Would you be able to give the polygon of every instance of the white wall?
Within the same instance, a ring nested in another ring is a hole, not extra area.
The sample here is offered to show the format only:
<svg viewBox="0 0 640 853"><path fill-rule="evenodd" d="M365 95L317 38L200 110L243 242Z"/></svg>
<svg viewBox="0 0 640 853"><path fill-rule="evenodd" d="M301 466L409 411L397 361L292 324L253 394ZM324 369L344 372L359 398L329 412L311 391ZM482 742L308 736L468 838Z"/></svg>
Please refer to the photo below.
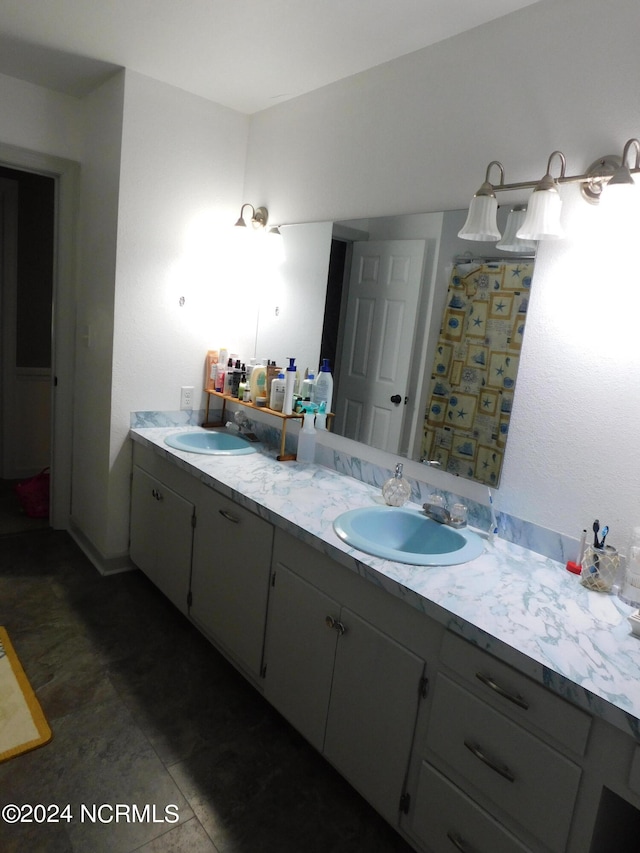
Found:
<svg viewBox="0 0 640 853"><path fill-rule="evenodd" d="M124 73L120 72L84 99L84 150L82 155L78 284L77 291L72 490L72 522L99 553L107 553L108 492L110 479L109 443L110 439L112 368L114 334L114 285L116 266L117 226L124 89Z"/></svg>
<svg viewBox="0 0 640 853"><path fill-rule="evenodd" d="M226 246L241 205L249 119L245 116L129 70L125 76L121 166L119 188L112 386L103 389L111 404L110 425L108 507L102 525L104 539L100 549L109 556L128 551L130 444L126 441L131 410L179 410L181 385L194 385L199 408L204 379L204 361L207 350L227 345L246 352L255 342L255 324L243 324L243 295L234 284L235 270L226 263Z"/></svg>
<svg viewBox="0 0 640 853"><path fill-rule="evenodd" d="M3 144L75 160L81 160L82 144L82 108L79 100L0 74L0 103L2 110L2 123L0 129L0 140Z"/></svg>
<svg viewBox="0 0 640 853"><path fill-rule="evenodd" d="M464 207L483 179L487 163L496 158L504 162L507 182L543 177L550 152L559 147L567 154L569 174L580 173L602 154L621 152L625 139L640 135L638 100L640 11L636 0L611 0L603 16L601 3L591 0L548 0L427 49L297 99L278 105L253 117L245 189L247 197L265 200L277 222L325 220ZM633 258L598 230L588 232L600 211L586 210L574 187L563 188L568 239L540 247L503 479L496 501L500 510L573 536L597 517L611 526L610 542L624 547L631 525L639 522L640 458L635 448L640 405L640 374L629 305L638 288ZM617 299L612 292L613 284L623 286Z"/></svg>

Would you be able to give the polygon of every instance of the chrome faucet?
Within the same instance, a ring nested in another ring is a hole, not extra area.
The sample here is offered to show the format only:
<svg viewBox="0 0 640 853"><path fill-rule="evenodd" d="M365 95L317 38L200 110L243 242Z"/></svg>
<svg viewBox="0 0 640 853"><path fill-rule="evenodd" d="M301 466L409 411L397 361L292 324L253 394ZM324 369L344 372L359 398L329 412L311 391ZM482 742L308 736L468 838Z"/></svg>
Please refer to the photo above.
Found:
<svg viewBox="0 0 640 853"><path fill-rule="evenodd" d="M441 498L432 503L427 501L427 503L422 504L422 508L430 518L431 518L439 524L451 524L451 514L445 505L443 500ZM432 497L438 498L438 495L433 495Z"/></svg>
<svg viewBox="0 0 640 853"><path fill-rule="evenodd" d="M441 524L450 524L451 520L451 515L445 504L429 503L427 502L423 504L423 508L428 517Z"/></svg>
<svg viewBox="0 0 640 853"><path fill-rule="evenodd" d="M464 504L458 503L454 503L451 508L447 507L443 498L440 495L434 494L430 496L430 500L423 504L423 508L427 516L438 523L446 525L455 528L461 528L466 526L467 522L467 508Z"/></svg>

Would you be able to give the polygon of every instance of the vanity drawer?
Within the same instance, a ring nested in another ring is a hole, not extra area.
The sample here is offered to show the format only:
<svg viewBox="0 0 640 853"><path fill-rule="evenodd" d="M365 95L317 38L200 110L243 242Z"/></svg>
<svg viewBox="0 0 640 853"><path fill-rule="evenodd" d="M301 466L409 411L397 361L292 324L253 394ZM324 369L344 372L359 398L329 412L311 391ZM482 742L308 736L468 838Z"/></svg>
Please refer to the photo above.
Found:
<svg viewBox="0 0 640 853"><path fill-rule="evenodd" d="M554 739L558 744L571 750L579 755L584 755L591 724L591 717L573 705L457 635L446 632L440 654L441 661L467 682L473 691L522 724L534 726Z"/></svg>
<svg viewBox="0 0 640 853"><path fill-rule="evenodd" d="M462 850L477 853L531 853L526 847L461 791L427 763L423 762L420 770L416 798L412 832L432 849L444 853L458 853Z"/></svg>
<svg viewBox="0 0 640 853"><path fill-rule="evenodd" d="M446 765L453 780L480 802L489 800L554 851L564 851L581 774L581 768L502 714L442 674L438 673L427 738L427 748L439 759L438 764Z"/></svg>

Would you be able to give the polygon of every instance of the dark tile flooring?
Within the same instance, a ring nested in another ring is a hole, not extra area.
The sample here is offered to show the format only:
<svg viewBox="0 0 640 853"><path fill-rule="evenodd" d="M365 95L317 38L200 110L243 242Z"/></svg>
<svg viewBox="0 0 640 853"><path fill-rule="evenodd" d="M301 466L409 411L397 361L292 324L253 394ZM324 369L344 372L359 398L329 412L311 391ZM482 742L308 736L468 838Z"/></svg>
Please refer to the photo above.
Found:
<svg viewBox="0 0 640 853"><path fill-rule="evenodd" d="M49 744L0 765L0 803L71 805L71 822L8 825L0 819L0 850L4 853L170 853L393 853L409 853L410 848L212 647L139 571L102 578L65 532L46 530L0 536L0 624L5 626L55 735ZM127 811L116 814L116 805L156 808L142 821L127 821ZM91 820L89 810L104 804L100 819Z"/></svg>

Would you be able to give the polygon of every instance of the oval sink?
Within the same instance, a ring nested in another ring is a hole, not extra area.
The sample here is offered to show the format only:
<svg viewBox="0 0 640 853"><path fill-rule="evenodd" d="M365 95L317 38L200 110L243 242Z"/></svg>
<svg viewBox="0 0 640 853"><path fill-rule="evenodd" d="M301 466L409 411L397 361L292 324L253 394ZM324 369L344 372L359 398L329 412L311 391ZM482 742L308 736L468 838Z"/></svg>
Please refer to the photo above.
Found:
<svg viewBox="0 0 640 853"><path fill-rule="evenodd" d="M429 518L419 509L374 506L347 511L334 520L333 525L336 534L349 545L371 555L398 562L424 566L453 565L467 562L481 555L484 549L483 541L479 536L466 528L456 529L438 523Z"/></svg>
<svg viewBox="0 0 640 853"><path fill-rule="evenodd" d="M248 440L238 433L228 431L223 428L219 430L208 430L188 431L171 434L164 439L166 444L173 448L184 451L208 455L242 455L256 452L255 448Z"/></svg>

